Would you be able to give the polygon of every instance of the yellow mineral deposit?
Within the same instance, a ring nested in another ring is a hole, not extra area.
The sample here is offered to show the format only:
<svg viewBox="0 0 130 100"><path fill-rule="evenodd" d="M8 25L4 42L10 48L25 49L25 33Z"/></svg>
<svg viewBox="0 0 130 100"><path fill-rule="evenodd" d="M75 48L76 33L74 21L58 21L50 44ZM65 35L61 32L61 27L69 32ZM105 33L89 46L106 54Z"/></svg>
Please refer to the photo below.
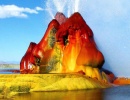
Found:
<svg viewBox="0 0 130 100"><path fill-rule="evenodd" d="M7 75L1 74L0 77L0 98L8 98L18 93L25 93L37 91L51 91L74 90L90 89L99 88L107 88L112 86L107 82L99 81L96 79L91 78L86 76L86 75L77 74L73 73L75 74L11 74Z"/></svg>

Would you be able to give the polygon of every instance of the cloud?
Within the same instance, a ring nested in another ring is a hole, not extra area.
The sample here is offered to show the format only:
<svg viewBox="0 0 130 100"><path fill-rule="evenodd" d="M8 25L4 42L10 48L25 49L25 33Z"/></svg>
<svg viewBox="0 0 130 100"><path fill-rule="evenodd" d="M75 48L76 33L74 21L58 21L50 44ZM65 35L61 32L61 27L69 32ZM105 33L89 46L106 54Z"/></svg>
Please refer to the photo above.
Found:
<svg viewBox="0 0 130 100"><path fill-rule="evenodd" d="M0 5L0 18L7 18L14 17L23 18L27 18L28 16L28 14L38 14L38 11L44 10L42 8L38 7L37 7L34 9L27 8L21 7L19 7L15 5Z"/></svg>
<svg viewBox="0 0 130 100"><path fill-rule="evenodd" d="M38 11L42 11L44 9L40 7L38 7L34 8Z"/></svg>

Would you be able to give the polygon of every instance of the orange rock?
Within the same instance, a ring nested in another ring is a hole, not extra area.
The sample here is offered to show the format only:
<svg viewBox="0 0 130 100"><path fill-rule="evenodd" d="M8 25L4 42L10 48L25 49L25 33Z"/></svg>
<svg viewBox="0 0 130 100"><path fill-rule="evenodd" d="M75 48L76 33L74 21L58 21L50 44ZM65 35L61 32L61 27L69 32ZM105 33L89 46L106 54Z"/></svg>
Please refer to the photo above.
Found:
<svg viewBox="0 0 130 100"><path fill-rule="evenodd" d="M101 68L104 62L104 58L101 52L97 49L96 44L93 37L93 33L89 26L86 23L82 17L79 13L74 13L71 17L66 20L66 22L65 22L59 26L59 28L56 34L56 38L57 40L61 45L64 48L63 53L63 66L64 70L68 72L69 71L75 71L84 70L79 67L81 66L90 66L94 68L99 67L97 68Z"/></svg>
<svg viewBox="0 0 130 100"><path fill-rule="evenodd" d="M118 78L116 78L113 83L113 84L120 85L126 85L130 84L130 79L128 78L121 77L123 78L120 77Z"/></svg>
<svg viewBox="0 0 130 100"><path fill-rule="evenodd" d="M30 53L31 56L29 58L28 54L25 54L25 57L24 57L26 61L30 61L33 67L33 70L30 71L32 72L25 72L28 73L32 73L36 72L34 70L38 70L39 67L39 73L44 73L52 71L57 71L61 73L77 72L88 73L90 77L93 76L93 77L97 76L99 80L101 77L99 70L102 66L105 60L103 55L98 49L94 40L93 33L89 26L86 23L82 17L78 12L77 12L67 19L66 18L63 14L58 14L56 15L56 19L53 19L48 26L47 30L46 30L45 34L41 40L33 49ZM23 62L20 66L21 68L19 69L21 69L26 66L24 65ZM27 65L30 63L27 63L26 67Z"/></svg>

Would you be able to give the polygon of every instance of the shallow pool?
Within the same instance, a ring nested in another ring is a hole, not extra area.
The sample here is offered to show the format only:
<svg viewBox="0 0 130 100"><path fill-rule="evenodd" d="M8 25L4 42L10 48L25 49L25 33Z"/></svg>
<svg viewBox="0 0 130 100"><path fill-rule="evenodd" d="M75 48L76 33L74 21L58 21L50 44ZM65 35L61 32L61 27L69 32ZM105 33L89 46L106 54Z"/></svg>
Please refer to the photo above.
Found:
<svg viewBox="0 0 130 100"><path fill-rule="evenodd" d="M17 100L130 100L130 85L124 85L126 86L121 86L115 87L104 89L98 89L86 90L70 91L61 91L55 92L57 91L53 92L34 92L22 94L19 94L13 97L15 98L12 99Z"/></svg>

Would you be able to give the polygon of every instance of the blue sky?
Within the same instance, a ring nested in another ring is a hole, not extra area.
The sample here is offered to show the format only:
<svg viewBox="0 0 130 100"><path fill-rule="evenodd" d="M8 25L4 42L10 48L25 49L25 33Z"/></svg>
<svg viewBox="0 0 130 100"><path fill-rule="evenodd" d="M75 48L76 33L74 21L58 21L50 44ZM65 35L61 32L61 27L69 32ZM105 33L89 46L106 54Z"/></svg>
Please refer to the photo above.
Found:
<svg viewBox="0 0 130 100"><path fill-rule="evenodd" d="M64 13L67 17L71 15L72 13L76 11L80 12L83 17L87 23L91 28L93 31L95 40L99 49L104 55L105 59L105 63L103 67L115 73L116 76L123 76L130 77L130 16L130 1L128 0L93 0L36 0L0 0L0 61L9 62L15 61L19 63L22 57L25 53L28 47L30 42L34 42L38 43L40 41L43 36L48 24L50 21L54 16L57 11L60 11Z"/></svg>

